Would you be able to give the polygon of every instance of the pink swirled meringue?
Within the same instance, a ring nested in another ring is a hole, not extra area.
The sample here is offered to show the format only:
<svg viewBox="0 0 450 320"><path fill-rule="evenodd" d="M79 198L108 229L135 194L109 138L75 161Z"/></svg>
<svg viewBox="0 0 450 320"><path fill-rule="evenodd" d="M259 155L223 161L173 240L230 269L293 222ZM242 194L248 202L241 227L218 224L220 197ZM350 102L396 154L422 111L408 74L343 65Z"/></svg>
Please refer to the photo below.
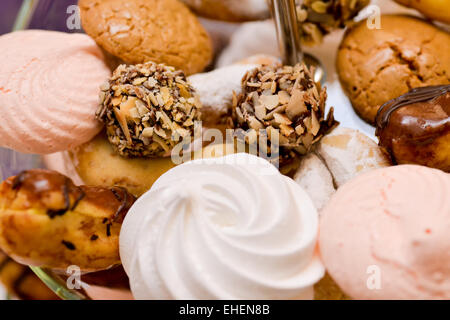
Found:
<svg viewBox="0 0 450 320"><path fill-rule="evenodd" d="M60 32L37 30L15 32L0 36L0 60L2 64L2 71L0 75L0 145L20 152L29 153L46 154L70 149L90 140L101 130L101 124L94 118L98 102L99 87L110 75L110 71L103 61L103 54L92 39L83 34L70 34Z"/></svg>
<svg viewBox="0 0 450 320"><path fill-rule="evenodd" d="M375 170L359 176L340 188L322 212L319 242L321 254L326 268L342 290L355 299L450 299L450 175L439 170L415 165L402 165Z"/></svg>

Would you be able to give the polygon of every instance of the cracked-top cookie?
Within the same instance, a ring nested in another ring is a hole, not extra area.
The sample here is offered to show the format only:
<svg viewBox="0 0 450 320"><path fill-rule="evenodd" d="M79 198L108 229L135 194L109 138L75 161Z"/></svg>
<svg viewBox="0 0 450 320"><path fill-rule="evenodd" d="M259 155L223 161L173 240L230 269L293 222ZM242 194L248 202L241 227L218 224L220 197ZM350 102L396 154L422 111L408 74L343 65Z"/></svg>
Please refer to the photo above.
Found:
<svg viewBox="0 0 450 320"><path fill-rule="evenodd" d="M208 65L212 58L212 44L209 36L198 20L183 3L177 0L135 0L131 1L121 0L79 0L83 29L107 52L128 64L144 63L150 61L161 63L181 69L188 75L202 71Z"/></svg>
<svg viewBox="0 0 450 320"><path fill-rule="evenodd" d="M360 22L347 32L340 46L337 57L337 69L341 83L355 110L366 122L373 123L379 107L386 102L408 92L411 88L450 83L450 35L437 27L420 19L407 16L393 15L382 15L381 20L381 29L369 29L365 21Z"/></svg>

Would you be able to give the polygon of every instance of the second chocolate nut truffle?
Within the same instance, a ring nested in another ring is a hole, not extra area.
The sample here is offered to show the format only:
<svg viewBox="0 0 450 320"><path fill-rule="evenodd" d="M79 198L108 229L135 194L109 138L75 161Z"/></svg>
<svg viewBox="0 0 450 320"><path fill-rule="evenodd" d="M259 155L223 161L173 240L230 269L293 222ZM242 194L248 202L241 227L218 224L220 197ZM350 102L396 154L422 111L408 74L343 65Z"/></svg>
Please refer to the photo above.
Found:
<svg viewBox="0 0 450 320"><path fill-rule="evenodd" d="M316 142L326 133L337 124L333 116L333 108L325 120L325 103L327 96L325 88L321 88L319 84L314 82L311 72L303 63L295 66L281 66L277 65L263 66L247 72L242 81L242 93L235 99L233 109L236 127L249 130L246 135L247 142L251 144L260 134L262 129L266 131L268 141L272 143L274 139L273 134L278 133L280 152L282 156L294 151L300 154L306 154L312 146ZM260 149L265 146L259 145Z"/></svg>
<svg viewBox="0 0 450 320"><path fill-rule="evenodd" d="M207 33L196 18L185 5L177 0L90 0L79 0L83 28L105 51L129 64L145 63L149 61L161 63L181 69L188 75L202 71L209 63L212 58L212 43Z"/></svg>
<svg viewBox="0 0 450 320"><path fill-rule="evenodd" d="M300 33L302 41L307 45L317 45L321 43L324 36L337 29L342 29L353 23L353 19L357 16L360 11L370 3L370 0L355 0L351 1L343 0L297 0L297 16L300 23Z"/></svg>

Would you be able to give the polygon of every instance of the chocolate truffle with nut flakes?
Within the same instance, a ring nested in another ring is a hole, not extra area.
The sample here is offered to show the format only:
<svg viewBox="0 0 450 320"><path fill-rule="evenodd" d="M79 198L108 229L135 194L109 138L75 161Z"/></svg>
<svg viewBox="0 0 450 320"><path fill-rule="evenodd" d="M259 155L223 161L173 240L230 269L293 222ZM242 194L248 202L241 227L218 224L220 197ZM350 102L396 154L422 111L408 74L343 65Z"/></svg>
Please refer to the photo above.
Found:
<svg viewBox="0 0 450 320"><path fill-rule="evenodd" d="M321 43L323 36L337 29L341 29L351 24L360 11L370 3L370 0L297 0L297 16L300 23L300 33L302 41L307 45L316 45Z"/></svg>
<svg viewBox="0 0 450 320"><path fill-rule="evenodd" d="M334 119L332 107L325 120L325 103L327 96L325 88L321 88L320 84L314 82L311 71L302 63L295 66L262 66L246 73L242 81L242 93L235 99L233 108L236 127L249 131L246 136L247 143L254 143L262 128L266 130L268 141L272 143L274 139L274 134L279 132L280 155L283 156L294 151L300 154L306 154L317 141L338 123Z"/></svg>
<svg viewBox="0 0 450 320"><path fill-rule="evenodd" d="M200 113L201 105L195 91L187 81L183 72L172 67L150 62L143 64L126 66L122 65L115 70L109 82L102 87L100 95L101 104L97 112L97 117L106 124L108 139L118 153L123 156L130 157L144 157L155 158L169 155L174 146L183 141L190 141L194 135L194 121L200 121Z"/></svg>

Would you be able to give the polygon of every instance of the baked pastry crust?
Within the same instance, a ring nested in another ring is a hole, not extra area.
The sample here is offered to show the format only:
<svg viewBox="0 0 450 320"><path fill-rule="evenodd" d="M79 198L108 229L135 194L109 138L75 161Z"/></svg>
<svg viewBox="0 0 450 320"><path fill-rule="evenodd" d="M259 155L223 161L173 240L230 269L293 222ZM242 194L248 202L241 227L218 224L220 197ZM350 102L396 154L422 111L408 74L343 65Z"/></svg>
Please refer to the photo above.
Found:
<svg viewBox="0 0 450 320"><path fill-rule="evenodd" d="M422 13L425 16L431 19L446 23L450 23L450 6L447 0L394 0L398 3L415 9Z"/></svg>
<svg viewBox="0 0 450 320"><path fill-rule="evenodd" d="M240 22L264 19L269 17L269 9L266 4L266 0L181 0L185 3L195 12L204 17L212 19L233 22Z"/></svg>
<svg viewBox="0 0 450 320"><path fill-rule="evenodd" d="M337 57L337 70L343 89L350 99L355 111L366 121L373 124L378 110L382 104L407 92L412 88L433 85L450 83L450 34L420 19L401 15L383 15L381 19L382 29L368 29L364 20L348 30L340 46Z"/></svg>
<svg viewBox="0 0 450 320"><path fill-rule="evenodd" d="M104 50L128 64L136 64L151 61L158 63L163 63L181 69L188 75L202 71L208 65L212 58L212 43L207 33L198 20L185 5L177 0L134 0L130 1L118 0L79 0L83 28Z"/></svg>
<svg viewBox="0 0 450 320"><path fill-rule="evenodd" d="M119 249L119 235L122 222L128 210L136 199L123 188L118 187L110 188L83 186L77 187L69 178L50 170L36 169L22 172L17 176L8 178L0 186L0 249L20 263L65 271L68 266L75 265L79 266L81 270L87 272L103 270L120 264Z"/></svg>

